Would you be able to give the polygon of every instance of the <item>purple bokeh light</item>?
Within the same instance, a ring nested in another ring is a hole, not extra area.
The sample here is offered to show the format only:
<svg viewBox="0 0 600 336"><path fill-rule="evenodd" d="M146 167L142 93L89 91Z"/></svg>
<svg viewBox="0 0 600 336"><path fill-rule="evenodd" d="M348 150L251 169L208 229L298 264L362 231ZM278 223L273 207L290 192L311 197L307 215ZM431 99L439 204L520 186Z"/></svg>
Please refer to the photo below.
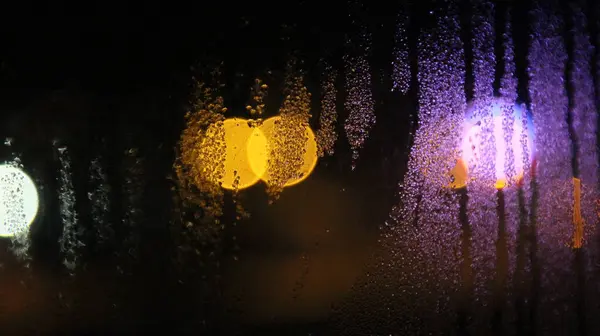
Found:
<svg viewBox="0 0 600 336"><path fill-rule="evenodd" d="M469 173L469 179L477 179L478 176L471 174L477 171L476 166L481 165L495 167L496 187L503 187L505 183L510 185L522 178L524 173L523 156L528 153L528 162L532 162L534 154L534 136L533 125L531 118L527 118L527 129L524 131L522 123L516 122L512 129L513 133L509 134L511 147L515 159L513 163L509 162L505 162L507 159L508 146L504 139L503 119L506 115L503 111L507 105L500 100L496 100L488 107L492 109L493 119L493 128L496 150L495 155L481 155L480 150L481 137L483 133L481 125L482 121L474 115L483 115L469 110L463 129L463 136L461 144L461 157L467 166L467 170ZM522 120L523 117L527 117L526 111L521 106L515 106L510 109L513 115L514 120ZM514 164L516 175L512 182L509 175L506 171L506 167ZM522 136L526 138L527 150L525 152L521 142ZM485 158L495 160L494 164L482 162Z"/></svg>

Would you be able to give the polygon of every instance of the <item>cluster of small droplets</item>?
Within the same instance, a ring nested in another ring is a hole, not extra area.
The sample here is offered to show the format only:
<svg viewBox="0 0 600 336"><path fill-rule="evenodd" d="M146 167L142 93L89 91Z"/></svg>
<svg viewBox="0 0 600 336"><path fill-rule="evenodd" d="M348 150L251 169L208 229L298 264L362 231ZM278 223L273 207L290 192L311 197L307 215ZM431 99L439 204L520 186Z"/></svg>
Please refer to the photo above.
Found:
<svg viewBox="0 0 600 336"><path fill-rule="evenodd" d="M519 228L519 188L514 188L517 184L516 160L527 160L523 165L523 179L528 178L527 174L529 161L527 146L527 127L523 128L526 131L518 135L521 140L520 145L526 157L517 159L513 150L513 142L515 123L521 123L527 126L527 115L525 107L520 108L522 120L515 118L517 109L515 105L517 97L517 87L516 68L514 58L514 45L511 32L511 19L510 10L507 8L505 29L502 36L504 68L504 72L500 82L500 105L502 121L503 138L506 150L505 156L504 169L506 180L506 185L504 189L505 209L504 216L506 241L505 245L508 255L506 281L507 288L500 289L506 291L506 306L511 306L507 301L513 302L515 289L514 282L516 272L521 272L517 268L517 252ZM520 192L527 192L525 191L521 183ZM506 321L515 321L509 317ZM514 313L513 309L507 311ZM508 285L511 281L513 285Z"/></svg>
<svg viewBox="0 0 600 336"><path fill-rule="evenodd" d="M410 16L405 5L401 10L400 14L398 15L398 19L395 38L395 43L393 51L392 71L393 81L393 85L392 90L407 94L410 87L411 75L409 56L408 29L410 22Z"/></svg>
<svg viewBox="0 0 600 336"><path fill-rule="evenodd" d="M437 260L427 272L436 273L442 278L440 282L454 283L458 281L459 259L460 251L453 254L442 252L455 250L459 246L461 233L458 215L459 203L456 195L444 188L450 181L448 173L454 165L466 106L464 88L465 76L463 43L460 38L460 27L456 3L451 1L446 12L435 9L434 14L437 19L437 29L433 31L424 30L419 38L418 45L419 114L419 125L410 157L418 163L424 185L411 185L410 175L405 178L404 185L406 196L419 201L417 205L419 230L416 238L430 245L425 257ZM447 285L446 289L439 287L435 290L456 290L457 286Z"/></svg>
<svg viewBox="0 0 600 336"><path fill-rule="evenodd" d="M268 85L258 78L256 78L251 89L251 98L250 102L246 107L247 111L253 119L248 120L248 125L253 128L258 127L262 124L262 116L266 109L266 105L264 101L268 94ZM236 226L238 221L249 218L250 214L244 207L241 200L241 196L238 192L240 177L238 174L234 179L233 184L233 202L235 203L236 215L236 221L232 224ZM234 250L235 252L239 251L239 247L236 241L234 243ZM233 257L237 259L237 256Z"/></svg>
<svg viewBox="0 0 600 336"><path fill-rule="evenodd" d="M74 271L78 264L78 259L79 249L85 245L82 241L83 235L83 231L82 227L78 226L78 215L75 208L75 193L73 185L72 176L71 161L66 146L58 146L55 142L55 149L57 150L60 164L59 177L59 203L61 220L63 225L62 235L59 239L60 249L63 256L63 264L70 272Z"/></svg>
<svg viewBox="0 0 600 336"><path fill-rule="evenodd" d="M337 90L335 84L337 76L337 72L328 64L325 69L324 80L322 84L322 88L321 111L319 121L319 129L317 133L318 154L320 158L326 155L332 156L334 153L337 136L336 130L337 116L336 102L337 100Z"/></svg>
<svg viewBox="0 0 600 336"><path fill-rule="evenodd" d="M594 83L591 71L591 61L594 50L587 32L587 21L580 5L573 5L573 53L572 66L570 74L571 86L573 91L572 123L578 143L578 153L577 157L582 190L581 203L582 216L585 224L584 229L584 240L588 239L593 230L596 219L594 202L598 199L598 165L596 131L597 119L594 97Z"/></svg>
<svg viewBox="0 0 600 336"><path fill-rule="evenodd" d="M458 21L451 12L438 18L439 30L434 32L425 30L421 33L418 44L419 79L419 128L415 137L411 161L417 161L418 169L425 181L440 188L449 183L450 179L448 173L455 163L465 110L464 83L464 57L463 44L460 38Z"/></svg>
<svg viewBox="0 0 600 336"><path fill-rule="evenodd" d="M265 105L264 100L268 93L268 85L262 82L262 80L257 78L251 88L251 101L246 107L246 109L253 118L260 118L265 110Z"/></svg>
<svg viewBox="0 0 600 336"><path fill-rule="evenodd" d="M564 25L558 1L535 1L531 12L533 33L528 55L530 83L529 90L536 134L537 185L538 205L535 225L537 232L537 254L540 261L540 279L542 292L553 293L542 297L539 306L538 326L541 333L550 332L560 334L569 334L567 325L576 321L576 312L571 307L571 289L575 281L572 271L572 261L573 255L568 245L572 242L573 228L572 217L573 193L571 144L567 123L568 101L565 83L565 74L567 55L563 37ZM556 319L557 315L563 316L560 320Z"/></svg>
<svg viewBox="0 0 600 336"><path fill-rule="evenodd" d="M213 95L213 91L202 83L197 83L197 92L192 103L194 109L186 114L186 126L182 133L179 144L179 156L174 166L177 176L182 201L188 204L192 204L200 207L202 211L202 226L213 224L219 224L219 218L222 214L223 200L223 191L219 183L225 173L224 163L226 150L224 129L221 127L226 109L223 105L223 97Z"/></svg>
<svg viewBox="0 0 600 336"><path fill-rule="evenodd" d="M494 49L495 34L494 25L494 4L490 1L471 0L473 12L472 21L472 36L474 89L474 99L491 99L493 95L493 85L495 73L495 65L496 63Z"/></svg>
<svg viewBox="0 0 600 336"><path fill-rule="evenodd" d="M89 168L91 191L88 192L88 198L90 202L92 220L96 229L96 238L99 244L111 241L114 237L114 231L109 221L110 207L110 194L111 188L107 181L107 177L105 169L103 166L103 158L100 155L91 161Z"/></svg>
<svg viewBox="0 0 600 336"><path fill-rule="evenodd" d="M407 334L442 334L454 326L456 319L456 304L461 284L460 270L462 265L461 238L461 224L459 220L459 200L455 192L443 187L450 183L449 172L455 164L458 151L459 137L466 106L464 86L465 76L463 44L461 40L457 1L450 1L443 5L439 3L433 6L432 17L436 19L437 27L433 29L424 28L418 42L419 124L408 164L408 171L400 188L400 203L392 212L384 228L380 242L381 252L364 278L355 286L354 293L356 299L342 306L339 325L347 334L360 335Z"/></svg>
<svg viewBox="0 0 600 336"><path fill-rule="evenodd" d="M515 160L522 160L522 158L515 158L513 150L512 141L514 130L514 123L522 120L515 120L515 104L517 97L517 79L515 74L516 68L514 58L514 45L511 32L512 31L510 10L507 10L506 17L505 31L503 33L503 39L504 53L503 57L504 63L504 72L500 82L500 93L503 99L503 103L501 108L502 112L502 127L504 135L504 141L506 145L506 153L504 167L504 171L506 175L507 185L510 186L514 184L516 176ZM520 145L526 149L525 142ZM522 166L527 168L527 165Z"/></svg>
<svg viewBox="0 0 600 336"><path fill-rule="evenodd" d="M539 184L540 203L538 224L542 233L546 226L557 228L570 224L570 220L566 223L555 215L554 209L569 207L572 199L572 190L571 143L568 132L567 117L568 102L564 76L567 58L562 32L564 26L562 18L550 8L543 8L539 5L533 8L534 26L532 39L528 57L530 66L530 83L529 88L536 132L537 162L537 177ZM555 236L547 238L564 242L569 240L570 225L566 229L563 236Z"/></svg>
<svg viewBox="0 0 600 336"><path fill-rule="evenodd" d="M495 172L495 158L496 150L495 145L493 111L492 107L493 97L493 84L495 76L495 62L494 43L495 39L494 20L494 11L493 4L489 1L472 1L473 15L472 21L473 33L472 43L473 47L473 68L474 84L473 91L474 99L472 105L473 118L480 123L480 134L478 134L479 143L475 144L479 149L478 163L468 162L474 185L480 184L487 186L494 184L496 179Z"/></svg>
<svg viewBox="0 0 600 336"><path fill-rule="evenodd" d="M303 83L303 76L294 73L292 69L286 77L284 93L285 97L279 115L282 118L275 122L268 163L269 179L268 192L272 201L278 198L281 192L288 181L300 178L298 175L304 163L305 145L307 140L306 129L310 116L310 111L311 95Z"/></svg>
<svg viewBox="0 0 600 336"><path fill-rule="evenodd" d="M351 166L354 171L359 155L359 151L362 149L371 129L377 120L374 111L375 105L372 93L372 88L371 69L367 57L369 55L371 46L371 40L369 35L365 33L360 36L359 41L347 41L350 43L356 43L359 47L360 51L352 55L348 54L344 55L344 66L347 96L344 106L348 113L348 117L344 123L344 127L352 152L352 161Z"/></svg>
<svg viewBox="0 0 600 336"><path fill-rule="evenodd" d="M493 298L494 289L491 285L499 274L504 272L497 272L496 262L499 252L497 248L499 219L497 213L497 191L492 187L496 181L496 142L495 135L493 83L495 78L495 68L496 64L494 48L495 39L494 18L494 4L490 1L474 1L470 1L473 9L472 24L472 42L473 58L472 62L474 83L473 88L473 100L469 107L472 120L480 125L474 137L478 140L472 143L478 156L468 163L469 176L467 212L469 223L471 227L471 247L473 280L474 302L472 309L481 312L470 326L474 334L484 333L489 321L490 316L482 313L490 310L481 309Z"/></svg>
<svg viewBox="0 0 600 336"><path fill-rule="evenodd" d="M31 243L29 234L28 223L23 219L26 217L24 205L24 197L23 190L24 176L20 175L12 174L10 175L4 175L0 182L2 186L0 190L2 194L1 199L3 203L3 208L6 212L3 217L5 227L7 227L9 232L15 233L11 238L11 250L16 257L22 260L30 260L29 250ZM17 156L11 161L3 163L4 165L21 169L23 168L20 158ZM10 142L5 142L6 146L10 146Z"/></svg>
<svg viewBox="0 0 600 336"><path fill-rule="evenodd" d="M517 95L517 88L518 82L515 74L516 72L514 45L512 34L512 26L511 22L512 18L511 11L507 9L505 19L506 21L502 38L504 52L503 56L504 64L504 72L500 82L500 95L509 101L516 101Z"/></svg>
<svg viewBox="0 0 600 336"><path fill-rule="evenodd" d="M223 214L224 194L220 182L225 174L225 160L226 152L225 133L223 125L224 114L227 110L222 97L216 94L215 90L200 82L196 82L196 91L192 98L192 110L187 113L185 117L186 124L180 138L178 149L178 156L174 165L176 176L175 180L177 193L175 200L176 219L174 231L178 232L175 238L178 242L177 256L180 266L187 264L184 260L191 258L193 262L205 263L213 260L221 246L222 236L225 226L220 219ZM210 265L219 265L212 261Z"/></svg>

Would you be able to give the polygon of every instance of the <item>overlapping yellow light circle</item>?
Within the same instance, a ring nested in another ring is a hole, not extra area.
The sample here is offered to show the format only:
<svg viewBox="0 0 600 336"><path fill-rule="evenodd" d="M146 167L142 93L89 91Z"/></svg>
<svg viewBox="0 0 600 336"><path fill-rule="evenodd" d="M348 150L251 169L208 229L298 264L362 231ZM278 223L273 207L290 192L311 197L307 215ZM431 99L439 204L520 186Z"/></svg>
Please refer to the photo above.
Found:
<svg viewBox="0 0 600 336"><path fill-rule="evenodd" d="M33 181L24 171L17 167L9 165L0 165L0 237L10 237L27 232L37 213L39 206L39 198L37 190Z"/></svg>
<svg viewBox="0 0 600 336"><path fill-rule="evenodd" d="M248 146L249 159L250 165L255 173L260 175L262 180L269 184L272 174L272 168L268 166L269 160L269 156L272 150L271 146L274 142L275 130L279 121L282 119L279 115L266 120L258 127L255 135L251 137ZM309 176L316 166L318 158L316 138L310 127L306 125L305 130L305 145L303 159L303 164L299 171L294 174L298 177L289 180L284 186L287 187L296 185L303 181ZM267 138L265 142L263 138Z"/></svg>
<svg viewBox="0 0 600 336"><path fill-rule="evenodd" d="M202 146L219 146L219 142L207 141L220 131L224 131L225 157L221 160L217 161L215 165L222 162L224 166L224 174L219 180L221 187L231 190L236 189L243 189L251 186L261 179L250 166L248 160L247 144L251 135L259 132L248 123L251 121L240 118L229 118L220 123L212 124L207 131ZM215 169L218 167L210 167Z"/></svg>
<svg viewBox="0 0 600 336"><path fill-rule="evenodd" d="M203 141L201 146L220 146L218 141L206 141L222 130L224 134L225 156L222 161L225 174L218 181L222 188L232 190L236 189L241 190L249 187L262 180L269 184L271 174L269 167L269 158L275 133L274 131L278 121L282 117L276 116L266 120L259 126L253 127L252 120L237 118L229 118L220 123L216 123L210 126ZM302 168L294 175L298 177L288 181L285 187L293 186L303 181L308 177L315 167L318 159L316 138L312 130L307 125L306 132L305 152L303 157L304 161ZM218 152L208 147L207 153ZM210 167L214 170L218 167Z"/></svg>

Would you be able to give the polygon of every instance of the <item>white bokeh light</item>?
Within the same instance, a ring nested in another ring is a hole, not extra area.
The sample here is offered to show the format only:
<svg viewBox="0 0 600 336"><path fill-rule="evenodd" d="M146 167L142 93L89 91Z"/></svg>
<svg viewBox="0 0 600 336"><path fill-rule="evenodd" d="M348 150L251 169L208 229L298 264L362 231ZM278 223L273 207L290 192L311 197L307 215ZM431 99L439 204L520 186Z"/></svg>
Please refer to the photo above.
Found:
<svg viewBox="0 0 600 336"><path fill-rule="evenodd" d="M39 199L36 187L32 179L22 170L14 165L0 165L0 237L10 237L27 232L37 213L39 205Z"/></svg>

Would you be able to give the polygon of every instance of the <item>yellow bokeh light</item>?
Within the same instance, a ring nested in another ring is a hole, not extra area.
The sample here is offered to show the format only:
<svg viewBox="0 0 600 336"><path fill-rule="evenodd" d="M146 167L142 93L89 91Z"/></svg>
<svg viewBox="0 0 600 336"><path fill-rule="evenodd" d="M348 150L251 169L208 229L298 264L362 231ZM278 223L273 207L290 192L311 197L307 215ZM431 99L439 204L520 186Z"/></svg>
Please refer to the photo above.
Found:
<svg viewBox="0 0 600 336"><path fill-rule="evenodd" d="M462 159L458 159L456 164L450 172L451 178L452 180L448 187L454 189L458 189L466 187L468 180L468 169L466 164ZM494 184L495 189L503 189L506 187L507 183L505 178L499 178ZM517 175L516 181L522 180L522 173Z"/></svg>
<svg viewBox="0 0 600 336"><path fill-rule="evenodd" d="M458 159L456 164L449 174L452 176L452 181L449 185L450 188L457 189L463 188L467 185L467 181L468 175L467 166L462 159Z"/></svg>
<svg viewBox="0 0 600 336"><path fill-rule="evenodd" d="M276 126L281 119L281 116L275 116L264 121L261 126L255 129L255 133L251 137L248 143L248 157L250 165L255 174L261 176L262 180L269 184L272 174L272 168L268 168L269 162L269 156L272 150L271 146L275 143L274 138ZM316 137L310 127L306 125L305 130L305 141L302 167L294 175L295 177L287 181L284 186L287 187L295 185L303 181L309 176L316 166L318 158Z"/></svg>
<svg viewBox="0 0 600 336"><path fill-rule="evenodd" d="M494 185L496 189L503 189L506 185L506 179L502 178L501 178L497 180Z"/></svg>
<svg viewBox="0 0 600 336"><path fill-rule="evenodd" d="M212 136L219 133L220 130L224 131L225 150L224 169L224 174L219 181L223 188L231 190L248 188L260 180L260 177L265 171L251 167L248 158L249 156L247 143L253 134L260 139L254 140L260 143L264 136L261 136L261 131L250 125L251 121L240 118L229 118L220 123L212 124L208 129L204 140L202 146L217 146L215 142L206 141ZM211 167L210 168L217 169L217 167Z"/></svg>

